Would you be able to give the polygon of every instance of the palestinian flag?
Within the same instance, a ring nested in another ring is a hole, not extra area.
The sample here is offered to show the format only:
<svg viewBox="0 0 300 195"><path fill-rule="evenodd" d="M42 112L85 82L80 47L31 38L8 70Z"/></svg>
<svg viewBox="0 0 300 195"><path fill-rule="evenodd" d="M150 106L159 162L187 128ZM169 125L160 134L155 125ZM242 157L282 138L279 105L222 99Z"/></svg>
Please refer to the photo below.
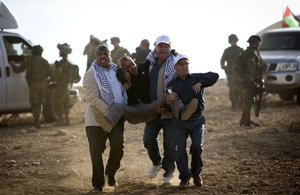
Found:
<svg viewBox="0 0 300 195"><path fill-rule="evenodd" d="M283 18L283 26L284 28L289 27L299 27L300 25L300 21L292 12L287 5Z"/></svg>

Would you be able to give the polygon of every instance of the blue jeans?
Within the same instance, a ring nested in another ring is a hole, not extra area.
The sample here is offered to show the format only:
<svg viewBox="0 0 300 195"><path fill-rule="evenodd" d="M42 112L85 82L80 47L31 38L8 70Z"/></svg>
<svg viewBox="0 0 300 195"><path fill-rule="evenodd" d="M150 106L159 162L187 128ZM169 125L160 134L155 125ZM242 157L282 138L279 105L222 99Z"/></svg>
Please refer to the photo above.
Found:
<svg viewBox="0 0 300 195"><path fill-rule="evenodd" d="M175 142L177 150L176 162L179 173L179 179L183 180L187 180L193 176L200 176L202 170L203 164L202 156L203 148L204 134L204 130L205 116L200 117L195 119L192 119L185 121L174 120L174 130ZM189 169L188 158L186 149L187 141L188 136L192 137L191 138L190 155L191 153L191 169Z"/></svg>
<svg viewBox="0 0 300 195"><path fill-rule="evenodd" d="M167 119L159 120L161 119L156 119L156 120L149 122L147 122L144 130L144 134L143 138L144 146L147 149L149 157L152 162L155 166L162 164L162 168L165 170L164 177L171 176L175 170L175 160L176 152L174 142L174 138L172 121L171 119ZM162 159L159 148L158 140L158 136L161 129L163 129L163 144L164 154Z"/></svg>
<svg viewBox="0 0 300 195"><path fill-rule="evenodd" d="M116 172L120 166L120 162L123 156L124 152L124 121L121 117L121 119L113 128L110 132L105 131L99 126L90 126L86 127L86 132L88 140L92 164L92 183L93 187L97 187L102 188L105 182L105 175L112 177L114 177ZM110 149L109 156L105 171L104 170L103 160L102 155L106 148L106 144L107 138L110 142Z"/></svg>

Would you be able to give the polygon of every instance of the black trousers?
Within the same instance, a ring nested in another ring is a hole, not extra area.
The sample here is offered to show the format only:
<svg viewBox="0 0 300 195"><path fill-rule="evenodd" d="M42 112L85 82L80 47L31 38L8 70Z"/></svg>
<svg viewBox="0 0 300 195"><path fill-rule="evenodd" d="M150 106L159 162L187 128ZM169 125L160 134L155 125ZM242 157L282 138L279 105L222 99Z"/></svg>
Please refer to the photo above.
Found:
<svg viewBox="0 0 300 195"><path fill-rule="evenodd" d="M92 183L93 187L103 187L105 182L105 175L108 175L110 177L114 177L116 172L120 167L120 162L123 156L124 152L124 121L122 118L113 128L110 132L104 131L101 127L97 126L90 126L86 127L86 131L89 144L91 158L92 164ZM106 165L105 172L104 169L103 159L102 155L106 148L106 142L108 138L110 144L110 148L109 157Z"/></svg>

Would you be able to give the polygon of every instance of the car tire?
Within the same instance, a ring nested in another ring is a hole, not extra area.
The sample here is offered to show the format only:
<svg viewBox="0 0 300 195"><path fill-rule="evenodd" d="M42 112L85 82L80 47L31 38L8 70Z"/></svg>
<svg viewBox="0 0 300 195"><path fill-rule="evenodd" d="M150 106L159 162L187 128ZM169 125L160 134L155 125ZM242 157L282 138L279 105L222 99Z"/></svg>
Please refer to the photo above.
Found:
<svg viewBox="0 0 300 195"><path fill-rule="evenodd" d="M55 122L56 118L54 109L55 93L55 88L50 88L52 89L48 89L46 96L44 105L43 110L43 112L44 122L48 123L52 123Z"/></svg>
<svg viewBox="0 0 300 195"><path fill-rule="evenodd" d="M294 99L294 94L290 93L286 93L288 92L284 93L279 93L279 96L281 100L286 101L293 101Z"/></svg>

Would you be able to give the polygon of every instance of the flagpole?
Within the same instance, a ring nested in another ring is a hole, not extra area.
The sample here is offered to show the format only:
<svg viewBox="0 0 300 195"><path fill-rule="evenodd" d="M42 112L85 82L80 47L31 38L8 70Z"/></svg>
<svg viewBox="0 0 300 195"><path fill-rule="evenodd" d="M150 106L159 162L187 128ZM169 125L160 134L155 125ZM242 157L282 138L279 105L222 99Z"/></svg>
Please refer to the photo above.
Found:
<svg viewBox="0 0 300 195"><path fill-rule="evenodd" d="M281 1L282 9L282 17L281 15L282 19L282 25L281 25L283 29L284 25L284 16L285 12L284 14L285 10L284 3L285 5L284 0Z"/></svg>

